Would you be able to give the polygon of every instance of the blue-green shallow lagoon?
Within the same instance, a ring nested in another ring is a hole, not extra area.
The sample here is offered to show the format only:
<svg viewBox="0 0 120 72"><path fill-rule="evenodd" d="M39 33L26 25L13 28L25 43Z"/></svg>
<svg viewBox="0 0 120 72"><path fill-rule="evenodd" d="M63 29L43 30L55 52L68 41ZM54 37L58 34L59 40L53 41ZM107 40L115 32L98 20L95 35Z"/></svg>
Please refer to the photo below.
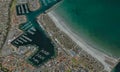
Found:
<svg viewBox="0 0 120 72"><path fill-rule="evenodd" d="M112 56L119 57L120 57L120 0L64 0L62 4L61 2L60 8L59 6L55 11L61 18L65 18L63 20L67 22L67 25L73 29L75 33L79 35L80 36L86 37L86 39L90 40L89 43L93 43L98 45L96 46L101 46L96 48L100 50L101 50L107 53L112 54Z"/></svg>

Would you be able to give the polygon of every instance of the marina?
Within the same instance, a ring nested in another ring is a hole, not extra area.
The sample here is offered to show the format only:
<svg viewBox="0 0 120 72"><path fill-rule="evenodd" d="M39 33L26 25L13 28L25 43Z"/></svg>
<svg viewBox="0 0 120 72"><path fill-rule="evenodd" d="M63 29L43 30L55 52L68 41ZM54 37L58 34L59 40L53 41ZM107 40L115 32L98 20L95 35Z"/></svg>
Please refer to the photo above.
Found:
<svg viewBox="0 0 120 72"><path fill-rule="evenodd" d="M24 15L30 12L29 7L28 9L28 4L26 2L25 4L17 5L16 7L17 11L17 15Z"/></svg>
<svg viewBox="0 0 120 72"><path fill-rule="evenodd" d="M102 47L98 46L97 48L97 44L99 42L92 43L93 39L91 38L99 34L98 36L102 33L104 34L101 34L111 38L106 38L102 40L103 42L102 46L104 45L106 40L108 39L112 39L110 35L114 35L117 40L119 41L115 35L116 31L113 31L117 29L118 31L119 32L119 28L114 28L115 24L117 23L117 19L119 20L116 16L118 16L118 14L115 16L113 13L118 11L120 10L118 9L116 10L114 6L110 7L110 6L112 6L107 4L112 4L110 0L109 3L104 0L96 0L91 1L83 0L75 0L74 2L71 0L17 0L11 0L13 1L9 3L12 5L7 8L4 7L9 4L5 2L1 3L1 14L3 14L3 18L1 15L1 21L7 22L8 19L9 21L5 27L5 23L2 23L1 27L3 32L1 42L4 42L0 45L2 45L0 55L0 62L3 68L0 69L0 72L4 68L9 69L10 72L112 72L112 70L118 71L119 69L119 60L111 55L111 56L105 53L110 51L108 49L107 51L103 49L105 52L101 52ZM116 47L114 47L112 42L112 44L110 44L111 48L114 48L115 53L119 56L119 50L116 50ZM87 33L85 32L88 28L88 34L92 37L88 38L85 36L88 36L81 33ZM7 10L10 14L4 20L4 16L7 16L5 12ZM98 33L96 34L91 34L91 30L95 31ZM108 23L109 21L114 24L112 27L110 23ZM63 11L59 10L59 8L63 9ZM98 32L98 30L101 31L103 30L103 32ZM63 13L67 10L66 14ZM117 32L117 34L119 38L119 33L118 34ZM114 18L116 18L114 23ZM114 33L115 34L110 34L110 33ZM111 19L111 15L113 15L112 17ZM90 27L90 31L89 29L88 27ZM5 38L5 34L7 34L6 36ZM106 25L107 27L103 26ZM81 36L77 35L80 34ZM66 5L67 2L68 5ZM117 3L114 4L117 5ZM66 6L64 6L65 3ZM107 47L104 48L107 49ZM115 10L112 9L114 8ZM95 29L92 28L94 27ZM116 44L117 46L117 41Z"/></svg>
<svg viewBox="0 0 120 72"><path fill-rule="evenodd" d="M35 11L29 11L28 5L26 4L17 5L17 7L16 5L17 15L26 15L27 17L27 22L22 24L20 24L19 29L23 31L23 34L21 35L10 43L18 48L21 46L34 45L36 46L36 51L28 57L27 61L34 66L37 66L35 67L42 65L42 64L55 56L55 52L54 45L50 38L49 39L48 33L46 36L46 33L41 26L42 25L38 25L41 24L37 22L36 17L42 13L43 13L61 0L40 0L40 4L42 4L42 7L39 9Z"/></svg>

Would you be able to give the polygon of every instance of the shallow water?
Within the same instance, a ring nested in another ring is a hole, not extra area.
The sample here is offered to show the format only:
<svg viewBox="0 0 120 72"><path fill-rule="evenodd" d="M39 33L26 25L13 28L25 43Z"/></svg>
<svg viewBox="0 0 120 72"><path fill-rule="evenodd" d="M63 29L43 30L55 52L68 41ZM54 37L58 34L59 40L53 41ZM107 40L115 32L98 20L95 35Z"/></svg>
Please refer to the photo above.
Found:
<svg viewBox="0 0 120 72"><path fill-rule="evenodd" d="M102 46L97 48L104 51L105 52L111 54L116 57L120 57L120 0L73 0L64 0L62 4L54 11L62 17L60 18L64 18L65 22L66 20L68 24L67 25L74 29L74 32L79 35L84 36L90 40L89 42L90 44L94 43L98 45L96 46ZM93 42L90 42L91 41Z"/></svg>

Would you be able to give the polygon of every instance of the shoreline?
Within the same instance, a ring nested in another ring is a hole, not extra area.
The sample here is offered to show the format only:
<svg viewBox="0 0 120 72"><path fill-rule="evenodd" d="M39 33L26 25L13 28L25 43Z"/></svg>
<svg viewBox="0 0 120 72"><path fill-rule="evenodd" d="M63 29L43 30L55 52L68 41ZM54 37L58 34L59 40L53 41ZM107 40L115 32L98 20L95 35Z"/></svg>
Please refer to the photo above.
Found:
<svg viewBox="0 0 120 72"><path fill-rule="evenodd" d="M105 68L105 70L110 71L111 71L110 66L109 64L105 62L106 58L106 57L112 59L114 63L115 62L116 64L117 60L117 59L114 58L109 56L102 52L94 48L90 45L89 46L86 42L85 44L85 41L81 40L83 39L81 38L71 31L69 27L68 28L64 21L62 21L56 13L52 11L53 12L49 12L48 15L53 21L55 23L56 27L57 27L62 31L68 35L75 43L79 45L82 49L95 58L103 64Z"/></svg>
<svg viewBox="0 0 120 72"><path fill-rule="evenodd" d="M90 37L86 35L86 32L83 31L83 32L81 32L79 33L80 30L76 31L76 28L73 27L73 28L71 24L74 24L72 22L69 22L69 19L64 20L64 18L63 19L61 19L63 17L59 16L59 12L56 11L52 11L53 15L55 15L58 20L60 20L62 23L61 25L63 25L63 27L65 27L66 29L69 30L69 32L75 33L73 34L78 38L80 37L86 44L90 45L92 47L95 49L109 56L109 57L112 57L116 59L119 59L119 56L118 55L114 54L114 52L110 52L111 50L108 49L109 47L106 46L105 45L103 45L104 43L102 41L99 41L100 40L96 41L97 39L92 38L92 39ZM82 31L83 29L81 29ZM64 13L63 13L64 14ZM61 15L61 14L60 15ZM63 22L62 21L63 21ZM68 21L68 22L67 21ZM70 25L69 24L70 24ZM59 27L58 28L59 28ZM102 43L103 43L103 44Z"/></svg>

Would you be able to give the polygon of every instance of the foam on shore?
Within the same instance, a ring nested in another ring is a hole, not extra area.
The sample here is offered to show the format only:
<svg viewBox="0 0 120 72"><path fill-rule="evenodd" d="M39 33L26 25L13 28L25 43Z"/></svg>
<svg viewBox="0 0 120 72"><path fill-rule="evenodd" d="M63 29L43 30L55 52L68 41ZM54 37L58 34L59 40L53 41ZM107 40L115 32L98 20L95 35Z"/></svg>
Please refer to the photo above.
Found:
<svg viewBox="0 0 120 72"><path fill-rule="evenodd" d="M82 38L78 36L73 32L70 30L70 29L63 20L61 20L59 16L54 12L52 11L53 12L49 12L48 15L54 22L57 27L62 31L64 32L75 42L85 51L92 56L98 60L104 65L106 71L107 70L109 72L111 71L111 67L110 69L111 66L105 62L106 57L108 57L114 60L114 62L117 62L117 59L115 59L111 57L110 57L102 52L100 51L99 51L93 47L92 46L92 45L87 44Z"/></svg>

